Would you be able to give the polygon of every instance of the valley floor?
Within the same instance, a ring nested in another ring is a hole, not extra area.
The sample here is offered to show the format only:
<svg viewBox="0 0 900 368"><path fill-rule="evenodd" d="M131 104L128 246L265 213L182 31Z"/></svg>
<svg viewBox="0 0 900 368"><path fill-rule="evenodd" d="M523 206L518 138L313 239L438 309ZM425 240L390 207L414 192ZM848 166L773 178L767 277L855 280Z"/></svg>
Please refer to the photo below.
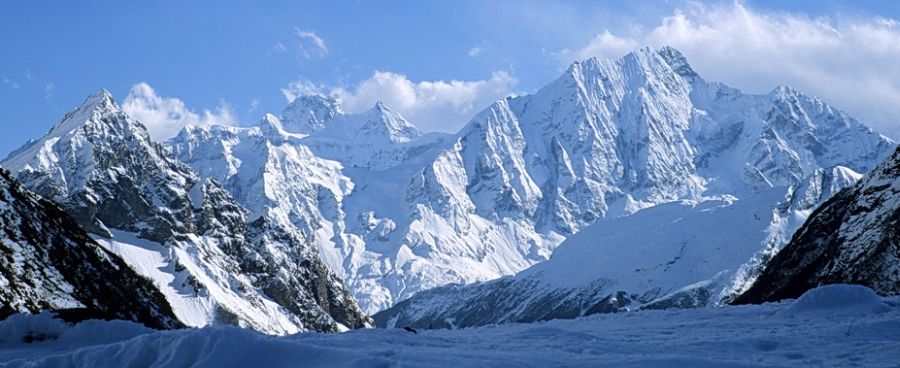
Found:
<svg viewBox="0 0 900 368"><path fill-rule="evenodd" d="M795 302L696 310L644 311L529 324L515 324L458 330L420 331L416 334L399 329L360 330L339 334L303 333L275 338L232 326L157 332L132 323L89 321L69 327L45 315L12 317L0 323L0 366L73 366L96 367L192 366L201 367L244 366L427 367L464 366L543 367L558 366L661 367L762 367L779 366L900 367L900 298L879 299L862 287L833 286L814 290Z"/></svg>

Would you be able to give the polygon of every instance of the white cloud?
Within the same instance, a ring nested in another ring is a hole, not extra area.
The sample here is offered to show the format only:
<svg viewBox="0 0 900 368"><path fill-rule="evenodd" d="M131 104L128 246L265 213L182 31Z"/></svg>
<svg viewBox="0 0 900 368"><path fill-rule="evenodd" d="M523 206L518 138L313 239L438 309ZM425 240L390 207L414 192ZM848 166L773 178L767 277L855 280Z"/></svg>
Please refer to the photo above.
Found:
<svg viewBox="0 0 900 368"><path fill-rule="evenodd" d="M756 11L738 3L726 6L710 6L692 4L662 19L659 24L649 27L636 26L621 32L605 30L596 36L581 50L562 50L558 55L567 62L594 56L613 58L646 45L657 47L670 45L682 51L697 71L708 80L719 81L753 92L765 92L780 84L788 84L846 111L895 138L900 137L900 33L900 25L892 19L840 16L814 19L804 15Z"/></svg>
<svg viewBox="0 0 900 368"><path fill-rule="evenodd" d="M21 83L14 81L10 79L7 76L3 75L0 78L4 84L14 90L18 89L21 87Z"/></svg>
<svg viewBox="0 0 900 368"><path fill-rule="evenodd" d="M51 82L49 82L45 84L43 89L45 98L49 98L53 95L52 94L55 89L55 83Z"/></svg>
<svg viewBox="0 0 900 368"><path fill-rule="evenodd" d="M322 57L328 54L329 51L324 40L314 32L295 28L295 33L298 39L297 46L301 56L307 59L315 57Z"/></svg>
<svg viewBox="0 0 900 368"><path fill-rule="evenodd" d="M377 101L382 101L390 108L401 113L413 124L425 131L455 132L471 119L473 115L496 100L510 95L517 80L504 71L494 71L489 79L473 81L410 81L407 76L392 72L376 71L371 77L350 88L334 88L329 90L306 81L297 81L281 91L290 102L298 95L310 92L331 94L339 98L345 111L352 112L360 112L372 108Z"/></svg>
<svg viewBox="0 0 900 368"><path fill-rule="evenodd" d="M487 40L483 40L468 50L468 57L474 58L486 52L491 50L491 45Z"/></svg>
<svg viewBox="0 0 900 368"><path fill-rule="evenodd" d="M222 101L214 112L209 110L204 110L198 113L188 108L182 100L172 97L160 97L149 84L143 82L133 85L122 104L122 109L133 118L139 121L146 126L152 138L156 140L164 140L175 136L186 125L206 125L210 124L231 125L237 125L238 121L231 108L226 102Z"/></svg>
<svg viewBox="0 0 900 368"><path fill-rule="evenodd" d="M283 43L279 42L277 42L273 47L273 51L278 52L276 53L281 53L287 50L287 48Z"/></svg>
<svg viewBox="0 0 900 368"><path fill-rule="evenodd" d="M305 94L328 94L328 88L323 85L317 85L308 80L297 80L290 83L288 86L281 89L282 94L288 102L291 102L298 97Z"/></svg>

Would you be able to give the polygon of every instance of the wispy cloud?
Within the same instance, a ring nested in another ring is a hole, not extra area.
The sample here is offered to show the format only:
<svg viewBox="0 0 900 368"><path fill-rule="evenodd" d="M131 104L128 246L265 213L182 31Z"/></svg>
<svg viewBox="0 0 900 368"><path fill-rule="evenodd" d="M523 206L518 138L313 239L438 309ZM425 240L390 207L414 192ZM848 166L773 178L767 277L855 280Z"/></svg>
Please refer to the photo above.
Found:
<svg viewBox="0 0 900 368"><path fill-rule="evenodd" d="M782 84L788 84L816 96L863 119L875 127L896 138L900 136L900 64L900 25L893 19L840 16L817 18L792 13L756 11L739 3L725 6L711 6L693 3L661 19L659 23L650 27L635 26L625 31L603 30L582 48L574 50L563 50L556 55L566 63L594 56L606 58L618 57L630 51L646 45L655 46L671 45L682 51L694 67L707 79L720 81L755 92L764 92Z"/></svg>
<svg viewBox="0 0 900 368"><path fill-rule="evenodd" d="M291 102L299 96L307 94L329 94L330 89L326 86L321 84L317 85L310 81L305 79L300 79L292 82L287 86L281 89L282 94L288 102Z"/></svg>
<svg viewBox="0 0 900 368"><path fill-rule="evenodd" d="M486 41L482 41L476 45L472 47L468 50L468 56L474 58L480 55L484 52L489 50L490 48L490 44Z"/></svg>
<svg viewBox="0 0 900 368"><path fill-rule="evenodd" d="M297 46L301 56L307 59L315 57L323 57L328 54L329 51L325 41L314 32L297 28L295 28L295 34L297 38Z"/></svg>
<svg viewBox="0 0 900 368"><path fill-rule="evenodd" d="M221 101L215 111L203 110L199 113L188 108L182 100L172 97L160 97L149 84L143 82L134 85L122 104L122 109L131 116L145 125L153 138L157 140L163 140L175 136L179 130L188 125L206 125L210 124L233 125L238 125L238 120L227 102Z"/></svg>
<svg viewBox="0 0 900 368"><path fill-rule="evenodd" d="M0 75L0 80L2 80L3 84L14 90L20 89L21 85L22 84L18 82L10 79L5 75Z"/></svg>
<svg viewBox="0 0 900 368"><path fill-rule="evenodd" d="M55 83L51 82L49 82L44 85L44 96L45 98L49 98L53 95L52 94L55 89Z"/></svg>
<svg viewBox="0 0 900 368"><path fill-rule="evenodd" d="M349 112L359 112L369 109L378 101L382 101L389 107L399 112L421 129L429 131L455 132L471 119L473 115L493 102L511 94L517 80L505 71L494 71L489 79L471 81L445 80L429 81L412 81L405 75L392 72L376 71L372 76L351 87L327 88L316 85L308 81L296 81L281 91L290 102L300 94L311 93L320 93L334 95L340 99L345 110Z"/></svg>
<svg viewBox="0 0 900 368"><path fill-rule="evenodd" d="M22 89L30 91L36 91L46 99L50 99L53 95L56 89L56 84L52 81L39 78L33 74L30 68L26 68L25 73L21 76L24 78L24 82L19 82L23 79L18 79L18 80L11 78L5 74L0 75L0 82L11 90L18 90Z"/></svg>

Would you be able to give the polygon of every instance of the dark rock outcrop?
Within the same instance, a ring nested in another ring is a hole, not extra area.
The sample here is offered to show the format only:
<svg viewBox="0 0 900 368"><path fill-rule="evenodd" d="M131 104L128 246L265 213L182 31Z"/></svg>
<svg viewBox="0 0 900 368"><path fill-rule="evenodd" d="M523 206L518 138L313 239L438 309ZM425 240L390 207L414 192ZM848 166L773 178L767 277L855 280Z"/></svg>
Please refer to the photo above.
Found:
<svg viewBox="0 0 900 368"><path fill-rule="evenodd" d="M54 203L38 196L24 188L4 169L0 168L0 286L0 309L6 314L17 312L36 313L45 310L77 311L86 318L121 319L136 321L154 328L174 328L183 326L175 317L168 302L151 281L137 274L119 257L105 250L89 237L77 223ZM61 312L71 316L76 313Z"/></svg>
<svg viewBox="0 0 900 368"><path fill-rule="evenodd" d="M798 297L808 290L820 285L843 283L864 285L883 295L892 295L900 293L900 150L896 150L891 156L854 186L844 189L814 211L802 227L796 232L791 240L766 266L751 288L735 299L733 304L763 303Z"/></svg>

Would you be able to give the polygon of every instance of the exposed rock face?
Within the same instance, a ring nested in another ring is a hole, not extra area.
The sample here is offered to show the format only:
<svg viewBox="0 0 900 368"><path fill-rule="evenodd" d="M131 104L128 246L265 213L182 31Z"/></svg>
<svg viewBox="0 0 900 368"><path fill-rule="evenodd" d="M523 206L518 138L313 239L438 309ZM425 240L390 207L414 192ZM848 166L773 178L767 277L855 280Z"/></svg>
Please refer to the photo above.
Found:
<svg viewBox="0 0 900 368"><path fill-rule="evenodd" d="M639 308L689 307L727 302L748 287L814 207L873 167L894 148L893 142L819 100L784 86L759 96L704 80L676 49L647 49L613 60L590 59L572 65L561 77L533 94L502 99L478 114L457 135L425 134L383 104L359 114L345 113L334 98L302 95L278 115L267 115L256 127L190 126L163 146L150 141L140 124L126 117L103 92L71 114L41 140L22 148L5 162L26 185L58 201L105 246L158 282L181 320L192 326L221 321L281 334L300 329L330 330L364 325L366 319L340 283L341 278L366 312L376 312L412 297L383 321L470 321L474 324L533 320ZM518 275L465 288L432 288L492 280L526 270ZM724 227L736 230L718 237Z"/></svg>
<svg viewBox="0 0 900 368"><path fill-rule="evenodd" d="M702 79L675 49L642 49L615 60L590 59L573 65L561 77L533 95L504 99L477 116L459 135L454 145L446 150L412 187L423 208L438 214L430 223L482 218L514 226L518 234L560 234L567 238L549 260L510 277L464 287L454 286L426 291L374 316L379 323L428 327L429 323L461 326L570 317L605 311L714 305L727 302L748 288L770 259L784 246L812 209L871 169L893 150L894 143L842 112L786 86L765 95L754 95ZM502 243L485 236L483 243L494 247L484 253L499 252ZM551 246L533 250L535 255L555 248Z"/></svg>
<svg viewBox="0 0 900 368"><path fill-rule="evenodd" d="M820 285L848 283L864 285L883 295L900 294L900 150L897 150L880 165L856 184L841 191L814 211L785 247L768 263L751 288L734 300L735 304L760 303L800 297L804 292Z"/></svg>
<svg viewBox="0 0 900 368"><path fill-rule="evenodd" d="M218 180L254 216L264 215L297 238L315 245L330 268L353 288L356 297L366 302L384 298L381 287L372 288L372 282L379 283L372 270L389 265L377 257L391 257L390 249L402 240L399 228L409 216L403 203L403 189L417 170L441 149L447 136L440 134L422 134L401 116L380 103L368 111L358 114L345 114L333 99L322 96L303 96L292 103L278 117L268 114L254 127L199 126L186 128L167 143L177 158L188 164L203 177Z"/></svg>
<svg viewBox="0 0 900 368"><path fill-rule="evenodd" d="M360 114L344 113L335 99L316 95L300 97L277 116L270 115L253 128L191 127L168 143L177 157L205 176L221 181L242 205L255 213L268 213L317 246L329 266L342 277L356 298L369 313L384 309L423 290L450 284L481 282L512 274L548 259L562 241L596 222L626 216L661 203L775 194L766 213L757 214L764 223L744 264L728 265L736 276L730 295L745 289L761 267L781 247L807 211L872 167L893 148L893 143L836 109L785 86L756 96L701 78L676 49L642 49L615 60L591 59L573 64L562 76L534 94L502 99L478 114L457 135L422 135L407 121L382 104Z"/></svg>
<svg viewBox="0 0 900 368"><path fill-rule="evenodd" d="M181 327L164 295L157 290L152 281L137 274L120 258L104 249L89 237L77 223L54 203L38 196L24 188L5 169L0 168L0 258L0 315L16 312L35 313L46 310L88 309L93 316L111 319L124 319L139 322L154 328L174 328Z"/></svg>
<svg viewBox="0 0 900 368"><path fill-rule="evenodd" d="M119 109L108 92L101 91L55 125L48 134L11 154L2 164L12 170L24 185L56 201L96 238L99 244L120 256L140 273L152 279L171 304L178 319L188 326L201 326L213 323L237 324L269 333L288 333L301 330L334 331L365 326L368 319L345 290L339 278L329 271L305 239L283 235L276 222L258 214L253 217L215 180L200 177L187 165L175 159L167 148L150 140L145 128Z"/></svg>

